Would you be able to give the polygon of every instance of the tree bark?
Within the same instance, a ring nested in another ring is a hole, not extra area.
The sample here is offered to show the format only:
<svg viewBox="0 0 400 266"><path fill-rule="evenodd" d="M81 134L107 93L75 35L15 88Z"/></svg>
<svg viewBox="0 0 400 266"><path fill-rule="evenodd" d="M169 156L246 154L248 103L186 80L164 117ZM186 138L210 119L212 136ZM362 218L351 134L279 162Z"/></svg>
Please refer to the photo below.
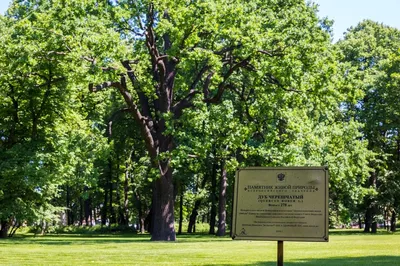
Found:
<svg viewBox="0 0 400 266"><path fill-rule="evenodd" d="M1 227L0 232L0 238L6 238L8 237L7 232L8 234L9 225L8 221L2 220L0 223Z"/></svg>
<svg viewBox="0 0 400 266"><path fill-rule="evenodd" d="M374 199L370 197L366 197L368 198L365 198L366 205L367 207L365 217L365 225L364 232L370 232L371 229L374 230L374 224L375 220L376 208L374 203ZM368 182L368 185L376 190L377 184L377 173L373 171L370 175Z"/></svg>
<svg viewBox="0 0 400 266"><path fill-rule="evenodd" d="M368 207L365 214L365 224L364 231L365 233L369 233L371 229L372 225L372 209L369 207Z"/></svg>
<svg viewBox="0 0 400 266"><path fill-rule="evenodd" d="M375 221L373 221L371 225L371 233L377 233L377 222Z"/></svg>
<svg viewBox="0 0 400 266"><path fill-rule="evenodd" d="M171 167L168 167L164 175L162 175L154 182L153 189L153 201L152 208L153 212L152 219L152 234L151 241L176 241L176 235L174 227L174 189L172 179L172 171Z"/></svg>
<svg viewBox="0 0 400 266"><path fill-rule="evenodd" d="M218 215L219 219L218 224L217 236L225 236L226 232L226 200L227 180L227 174L224 160L221 164L221 176L220 181L219 202L219 208Z"/></svg>
<svg viewBox="0 0 400 266"><path fill-rule="evenodd" d="M391 225L390 230L391 232L395 232L396 230L396 221L397 223L396 219L397 213L394 209L392 212L391 221Z"/></svg>
<svg viewBox="0 0 400 266"><path fill-rule="evenodd" d="M217 167L216 163L213 163L212 173L211 178L211 202L210 221L210 225L209 234L215 234L215 228L216 218L215 220L216 214L216 175Z"/></svg>

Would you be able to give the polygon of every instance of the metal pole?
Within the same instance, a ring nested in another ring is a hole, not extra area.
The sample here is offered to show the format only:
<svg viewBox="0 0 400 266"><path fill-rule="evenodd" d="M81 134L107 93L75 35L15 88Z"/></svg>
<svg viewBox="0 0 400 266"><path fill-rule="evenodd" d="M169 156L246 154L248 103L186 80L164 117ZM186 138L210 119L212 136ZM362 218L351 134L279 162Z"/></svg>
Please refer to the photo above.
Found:
<svg viewBox="0 0 400 266"><path fill-rule="evenodd" d="M277 266L283 266L283 241L278 241L277 250Z"/></svg>

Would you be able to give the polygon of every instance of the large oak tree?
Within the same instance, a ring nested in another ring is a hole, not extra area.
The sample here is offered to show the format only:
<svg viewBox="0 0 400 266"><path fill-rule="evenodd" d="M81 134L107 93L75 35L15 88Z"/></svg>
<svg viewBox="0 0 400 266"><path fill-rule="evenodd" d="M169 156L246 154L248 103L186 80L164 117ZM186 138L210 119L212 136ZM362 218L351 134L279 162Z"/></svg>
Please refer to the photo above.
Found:
<svg viewBox="0 0 400 266"><path fill-rule="evenodd" d="M118 65L115 61L113 66L119 74L119 79L114 78L101 83L94 83L89 86L90 91L96 92L112 87L120 92L140 129L154 167L159 169L160 177L154 182L152 209L152 240L175 240L174 221L174 202L173 169L171 161L176 144L174 140L174 128L185 125L182 115L187 108L195 109L204 104L218 104L227 95L242 90L242 81L246 79L245 90L260 94L264 93L265 89L281 91L281 95L306 92L317 96L324 85L324 80L317 80L323 76L324 58L328 53L329 36L321 27L315 14L315 8L307 5L302 0L282 1L146 1L127 1L111 2L107 9L114 23L115 30L121 33L121 39L132 45L132 54Z"/></svg>

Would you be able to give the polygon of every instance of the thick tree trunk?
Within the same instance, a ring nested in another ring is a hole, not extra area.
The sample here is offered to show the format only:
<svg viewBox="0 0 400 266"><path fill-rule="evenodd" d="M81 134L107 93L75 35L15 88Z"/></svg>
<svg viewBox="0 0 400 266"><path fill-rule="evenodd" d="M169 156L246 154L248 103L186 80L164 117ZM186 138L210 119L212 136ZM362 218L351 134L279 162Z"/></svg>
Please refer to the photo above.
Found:
<svg viewBox="0 0 400 266"><path fill-rule="evenodd" d="M396 230L396 221L397 223L396 218L397 214L396 211L393 210L392 212L391 221L391 225L390 230L391 232L395 232Z"/></svg>
<svg viewBox="0 0 400 266"><path fill-rule="evenodd" d="M151 241L176 241L176 235L174 227L174 188L172 178L172 169L169 167L162 168L167 169L164 175L162 175L154 182L153 189L153 199L152 208L153 212L152 217L152 234Z"/></svg>
<svg viewBox="0 0 400 266"><path fill-rule="evenodd" d="M226 230L226 200L227 180L227 174L225 166L225 162L222 162L221 167L220 189L219 194L219 205L218 218L219 216L217 236L225 236Z"/></svg>
<svg viewBox="0 0 400 266"><path fill-rule="evenodd" d="M6 238L8 237L7 232L8 234L9 225L8 221L6 221L2 220L0 224L1 225L0 234L0 238Z"/></svg>

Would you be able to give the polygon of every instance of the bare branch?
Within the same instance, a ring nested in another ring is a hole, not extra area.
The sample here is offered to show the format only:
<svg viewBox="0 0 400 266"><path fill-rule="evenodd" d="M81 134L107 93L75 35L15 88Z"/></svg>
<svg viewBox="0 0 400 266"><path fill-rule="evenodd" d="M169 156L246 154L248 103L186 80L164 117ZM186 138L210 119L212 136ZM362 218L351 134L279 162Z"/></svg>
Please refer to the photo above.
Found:
<svg viewBox="0 0 400 266"><path fill-rule="evenodd" d="M139 15L137 15L138 25L139 23L139 28L144 31L145 30L141 19Z"/></svg>
<svg viewBox="0 0 400 266"><path fill-rule="evenodd" d="M192 102L195 95L200 93L201 92L195 89L196 85L201 79L201 78L208 69L210 67L206 65L205 64L201 70L200 70L192 84L191 84L189 92L186 96L173 106L172 111L173 109L174 116L176 119L180 117L181 116L184 109L188 108L193 106L193 102ZM209 92L209 86L211 82L211 79L215 72L210 72L207 76L204 83L203 90L204 98L205 100L208 96Z"/></svg>
<svg viewBox="0 0 400 266"><path fill-rule="evenodd" d="M142 108L143 115L147 117L151 120L152 119L150 109L148 97L144 94L139 85L139 83L132 68L130 64L133 63L137 63L137 61L132 61L126 60L121 62L127 71L128 78L129 78L133 87L135 87L136 91L138 95L140 104Z"/></svg>
<svg viewBox="0 0 400 266"><path fill-rule="evenodd" d="M93 65L96 65L97 62L95 58L93 57L86 56L82 56L81 59L83 59L89 62Z"/></svg>
<svg viewBox="0 0 400 266"><path fill-rule="evenodd" d="M191 90L188 95L173 106L172 111L174 115L174 118L177 119L182 115L184 109L188 108L193 106L193 101L192 101L196 94L199 94L200 92L195 90Z"/></svg>
<svg viewBox="0 0 400 266"><path fill-rule="evenodd" d="M157 62L161 61L165 59L168 59L168 55L164 55L160 56L156 58Z"/></svg>
<svg viewBox="0 0 400 266"><path fill-rule="evenodd" d="M269 83L272 84L276 85L281 89L285 91L290 92L303 93L303 91L298 90L294 88L286 88L276 77L271 74L267 74L264 76L264 80Z"/></svg>
<svg viewBox="0 0 400 266"><path fill-rule="evenodd" d="M164 51L165 53L171 48L172 44L170 37L168 33L166 33L163 35L164 45ZM170 20L170 18L168 13L168 9L165 10L163 15L164 19Z"/></svg>
<svg viewBox="0 0 400 266"><path fill-rule="evenodd" d="M226 88L226 82L233 73L238 69L242 67L244 67L248 65L250 60L250 56L245 59L239 62L232 66L224 76L224 80L218 85L217 93L216 94L214 97L210 98L205 97L204 100L205 102L210 103L216 103L220 102L221 99L224 92ZM208 93L205 89L205 91L208 95Z"/></svg>
<svg viewBox="0 0 400 266"><path fill-rule="evenodd" d="M130 112L132 113L135 120L138 124L140 128L145 141L146 146L151 158L155 160L157 156L157 151L155 141L155 136L151 133L152 122L149 122L147 117L144 117L141 113L132 96L128 90L126 84L126 79L125 75L121 75L120 82L112 82L110 81L94 86L93 83L89 84L89 91L96 92L112 87L118 88L120 92L129 108Z"/></svg>
<svg viewBox="0 0 400 266"><path fill-rule="evenodd" d="M207 99L209 94L209 87L211 83L211 80L215 72L214 71L210 73L209 73L204 83L203 87L203 91L204 99Z"/></svg>
<svg viewBox="0 0 400 266"><path fill-rule="evenodd" d="M242 67L245 67L249 65L250 57L250 56L246 58L232 66L225 75L223 83L224 82L231 76L233 72Z"/></svg>
<svg viewBox="0 0 400 266"><path fill-rule="evenodd" d="M196 76L196 77L190 86L190 90L196 89L194 88L196 87L198 83L201 79L204 74L209 68L209 67L206 63L200 70Z"/></svg>

